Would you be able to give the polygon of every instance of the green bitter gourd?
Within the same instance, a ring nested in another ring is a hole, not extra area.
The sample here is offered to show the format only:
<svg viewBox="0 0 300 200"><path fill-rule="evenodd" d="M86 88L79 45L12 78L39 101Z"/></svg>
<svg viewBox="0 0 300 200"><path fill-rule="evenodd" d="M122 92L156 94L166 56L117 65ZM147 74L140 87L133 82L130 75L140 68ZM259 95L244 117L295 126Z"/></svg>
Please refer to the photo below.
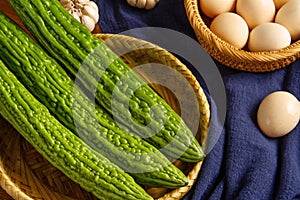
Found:
<svg viewBox="0 0 300 200"><path fill-rule="evenodd" d="M139 199L149 200L153 198L145 192L145 190L134 181L134 179L102 155L90 149L84 142L65 127L53 116L50 113L47 108L36 99L32 95L18 80L10 70L9 70L0 59L0 113L28 142L32 144L37 151L54 166L60 170L71 179L83 188L96 196L97 198L105 200L110 199L130 199L134 200Z"/></svg>
<svg viewBox="0 0 300 200"><path fill-rule="evenodd" d="M8 0L23 22L29 30L45 49L67 69L74 77L80 71L78 78L85 88L91 92L102 106L119 122L155 146L168 156L174 158L178 158L186 162L196 162L201 161L204 157L204 153L201 147L191 131L177 113L135 73L130 73L131 69L106 46L102 41L97 38L87 29L75 19L61 6L57 0ZM127 81L117 83L123 87L116 87L117 82L119 82L126 73ZM118 112L113 112L112 101L115 102L115 106ZM87 58L88 62L82 67ZM89 56L92 52L94 56Z"/></svg>
<svg viewBox="0 0 300 200"><path fill-rule="evenodd" d="M0 12L0 56L8 67L35 97L39 99L51 112L54 116L58 119L69 129L75 133L96 151L98 151L102 154L134 177L138 183L149 186L171 188L176 188L187 184L187 177L177 168L159 151L153 146L139 137L123 132L109 115L105 111L95 104L75 85L73 81L58 64L57 62L45 53L29 35L10 19Z"/></svg>

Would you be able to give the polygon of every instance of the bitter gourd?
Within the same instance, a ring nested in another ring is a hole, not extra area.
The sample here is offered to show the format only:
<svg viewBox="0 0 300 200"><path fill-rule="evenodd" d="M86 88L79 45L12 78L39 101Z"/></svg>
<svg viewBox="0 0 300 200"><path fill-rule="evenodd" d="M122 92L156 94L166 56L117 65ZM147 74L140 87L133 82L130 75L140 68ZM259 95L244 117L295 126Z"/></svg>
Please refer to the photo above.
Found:
<svg viewBox="0 0 300 200"><path fill-rule="evenodd" d="M0 56L8 67L35 97L48 108L53 115L94 149L102 154L134 177L138 183L149 186L171 188L176 188L187 184L187 177L177 168L159 151L153 146L141 138L122 131L106 111L92 102L74 83L57 62L45 53L41 47L24 31L15 23L2 13L0 11Z"/></svg>
<svg viewBox="0 0 300 200"><path fill-rule="evenodd" d="M8 0L23 22L41 45L69 71L72 75L77 77L87 90L94 94L98 102L121 124L139 135L162 151L165 154L173 158L178 158L187 162L195 162L200 161L205 157L201 147L188 127L183 121L162 98L149 87L137 74L133 73L129 67L109 49L106 45L75 19L59 4L57 0ZM125 82L123 77L127 77ZM121 87L116 87L118 83Z"/></svg>
<svg viewBox="0 0 300 200"><path fill-rule="evenodd" d="M80 184L82 188L94 194L97 198L106 200L109 199L130 199L134 200L139 199L149 200L153 198L145 192L143 188L136 184L133 178L126 173L99 153L94 153L84 142L65 127L54 117L50 113L47 108L36 99L32 95L18 80L10 70L9 70L0 59L0 113L28 142L32 144L35 149L54 166L60 170L76 183Z"/></svg>

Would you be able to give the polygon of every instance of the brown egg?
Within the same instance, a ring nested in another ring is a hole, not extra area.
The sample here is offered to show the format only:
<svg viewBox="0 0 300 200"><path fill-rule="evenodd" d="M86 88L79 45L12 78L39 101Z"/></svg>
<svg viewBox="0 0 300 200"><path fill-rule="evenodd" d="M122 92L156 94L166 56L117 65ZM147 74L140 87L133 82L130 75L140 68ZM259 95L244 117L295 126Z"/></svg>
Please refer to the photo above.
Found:
<svg viewBox="0 0 300 200"><path fill-rule="evenodd" d="M299 121L300 117L300 103L295 96L290 93L283 91L278 91L268 95L268 96L264 98L260 105L258 109L257 116L257 120L259 127L264 134L269 137L280 137L285 135L292 131L297 125Z"/></svg>
<svg viewBox="0 0 300 200"><path fill-rule="evenodd" d="M250 29L252 29L256 26L260 24L268 22L272 22L274 19L276 10L275 7L273 0L237 0L236 8L236 12L244 18L248 25Z"/></svg>
<svg viewBox="0 0 300 200"><path fill-rule="evenodd" d="M249 37L248 43L248 47L250 51L264 51L279 50L290 45L291 43L291 37L289 31L283 26L279 24L275 23L272 23L268 22L270 23L265 23L257 26L250 32Z"/></svg>
<svg viewBox="0 0 300 200"><path fill-rule="evenodd" d="M290 0L290 1L283 5L278 11L276 15L275 22L280 24L286 27L290 33L292 38L292 40L296 40L300 39L300 24L299 26L300 20L300 0Z"/></svg>
<svg viewBox="0 0 300 200"><path fill-rule="evenodd" d="M249 30L247 24L243 18L237 14L235 13L230 12L226 12L219 15L215 18L213 20L210 26L211 31L223 40L234 46L238 48L242 48L246 45L248 38L249 34Z"/></svg>
<svg viewBox="0 0 300 200"><path fill-rule="evenodd" d="M213 18L222 13L227 12L234 11L236 2L236 0L200 0L199 3L200 3L200 7L203 13L207 16L211 18Z"/></svg>

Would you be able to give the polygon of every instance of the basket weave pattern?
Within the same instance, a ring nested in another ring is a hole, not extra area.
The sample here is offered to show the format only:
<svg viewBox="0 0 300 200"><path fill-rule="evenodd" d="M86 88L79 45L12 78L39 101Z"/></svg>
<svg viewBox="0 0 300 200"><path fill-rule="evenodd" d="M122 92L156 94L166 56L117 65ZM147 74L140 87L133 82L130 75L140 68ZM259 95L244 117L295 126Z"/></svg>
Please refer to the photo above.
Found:
<svg viewBox="0 0 300 200"><path fill-rule="evenodd" d="M229 44L215 35L209 28L209 23L210 19L206 16L201 13L199 7L199 0L184 0L184 4L186 11L187 16L201 46L215 59L221 63L229 67L239 70L247 71L252 72L264 72L273 71L285 67L299 58L300 58L300 40L294 42L286 48L279 50L274 51L256 52L251 52L243 49L239 49Z"/></svg>
<svg viewBox="0 0 300 200"><path fill-rule="evenodd" d="M0 116L0 122L1 126L0 133L0 186L14 199L20 199L61 200L83 200L81 199L91 200L96 199L92 194L88 193L45 160L29 143L23 139L17 131ZM123 60L131 67L137 66L142 64L156 62L170 67L176 70L183 75L193 88L198 99L201 118L197 135L202 145L208 131L210 115L209 104L203 91L197 80L185 66L175 57L165 50L147 42L126 36L116 36L117 38L111 47L113 49L124 48L124 46L132 47L132 45L137 45L138 49L122 56ZM147 192L157 199L162 200L173 200L182 198L190 189L196 180L201 167L202 162L196 163L183 163L177 160L173 163L177 166L187 175L189 183L187 186L173 190L169 190L162 188L145 188ZM164 87L157 85L153 85L153 87L171 106L176 111L181 111L173 94ZM104 40L113 36L106 34L96 34L97 37Z"/></svg>

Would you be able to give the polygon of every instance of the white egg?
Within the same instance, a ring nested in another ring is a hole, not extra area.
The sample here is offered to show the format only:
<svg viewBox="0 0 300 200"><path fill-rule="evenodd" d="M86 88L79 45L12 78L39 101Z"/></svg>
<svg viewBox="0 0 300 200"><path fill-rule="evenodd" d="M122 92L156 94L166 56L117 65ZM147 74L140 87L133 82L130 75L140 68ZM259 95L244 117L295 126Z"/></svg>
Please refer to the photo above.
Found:
<svg viewBox="0 0 300 200"><path fill-rule="evenodd" d="M287 28L291 35L292 39L292 40L296 40L300 39L300 0L290 0L290 1L283 5L278 11L275 18L275 22L281 24Z"/></svg>
<svg viewBox="0 0 300 200"><path fill-rule="evenodd" d="M236 8L236 12L243 17L246 21L250 29L252 29L256 26L260 24L268 22L272 22L274 19L276 10L275 7L273 0L237 0Z"/></svg>
<svg viewBox="0 0 300 200"><path fill-rule="evenodd" d="M300 103L295 96L290 93L283 91L279 91L272 93L265 97L258 108L257 117L258 126L265 135L271 137L280 137L285 135L292 131L296 127L299 122L300 116Z"/></svg>
<svg viewBox="0 0 300 200"><path fill-rule="evenodd" d="M248 47L250 51L264 51L279 50L290 45L291 43L291 37L287 29L283 26L279 24L275 23L265 23L255 27L249 34Z"/></svg>
<svg viewBox="0 0 300 200"><path fill-rule="evenodd" d="M200 5L200 8L205 15L211 18L213 18L222 13L227 12L234 11L236 3L236 0L201 0L199 1Z"/></svg>
<svg viewBox="0 0 300 200"><path fill-rule="evenodd" d="M210 30L216 35L223 40L234 46L238 48L243 48L246 44L248 39L249 31L247 24L243 18L237 14L235 13L230 12L226 12L226 13L221 14L214 18L210 26Z"/></svg>

